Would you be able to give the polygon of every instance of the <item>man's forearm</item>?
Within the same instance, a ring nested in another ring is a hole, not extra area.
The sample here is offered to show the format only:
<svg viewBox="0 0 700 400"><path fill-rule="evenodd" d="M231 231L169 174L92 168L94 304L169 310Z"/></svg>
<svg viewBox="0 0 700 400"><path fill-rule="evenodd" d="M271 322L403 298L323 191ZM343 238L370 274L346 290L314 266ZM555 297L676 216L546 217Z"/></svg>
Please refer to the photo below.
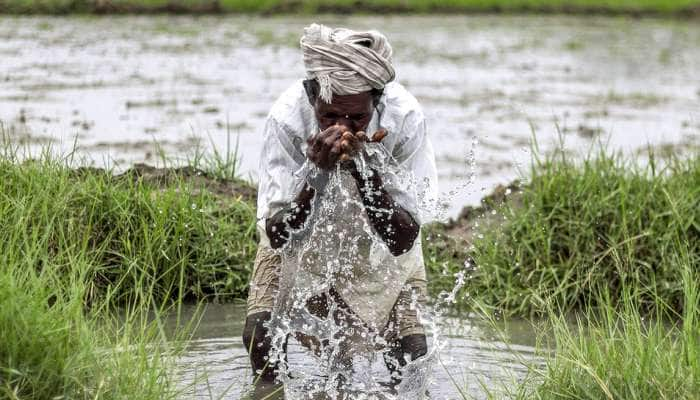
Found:
<svg viewBox="0 0 700 400"><path fill-rule="evenodd" d="M292 230L300 229L304 224L311 210L311 203L316 191L307 183L290 205L282 209L266 220L266 232L272 248L275 249L282 247L289 239Z"/></svg>
<svg viewBox="0 0 700 400"><path fill-rule="evenodd" d="M377 172L373 170L373 174L366 179L354 168L350 168L350 172L354 177L369 219L375 230L387 245L394 256L400 255L410 250L419 232L419 226L409 212L399 205L385 189L381 178Z"/></svg>

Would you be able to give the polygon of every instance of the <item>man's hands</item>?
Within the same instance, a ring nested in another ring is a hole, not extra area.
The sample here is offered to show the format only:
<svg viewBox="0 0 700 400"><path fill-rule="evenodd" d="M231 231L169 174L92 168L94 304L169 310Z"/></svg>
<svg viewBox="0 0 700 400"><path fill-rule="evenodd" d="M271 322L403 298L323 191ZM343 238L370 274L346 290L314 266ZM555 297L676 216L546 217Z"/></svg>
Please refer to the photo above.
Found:
<svg viewBox="0 0 700 400"><path fill-rule="evenodd" d="M336 124L330 127L325 130L310 137L307 142L308 146L307 153L307 158L320 168L326 170L330 170L335 167L336 162L342 158L349 159L361 151L363 144L357 135L353 134L346 126Z"/></svg>
<svg viewBox="0 0 700 400"><path fill-rule="evenodd" d="M376 171L369 177L363 177L354 167L354 162L350 160L361 151L366 142L380 142L387 134L386 130L380 129L369 138L364 131L353 133L347 127L336 124L317 134L311 136L308 140L307 158L319 167L325 170L332 170L337 162L341 162L350 172L355 180L369 219L375 230L386 244L393 255L398 257L411 249L419 233L419 226L411 214L397 204L384 187L380 174ZM275 237L274 233L279 230L286 229L284 223L278 221L276 226L268 221L268 237ZM289 237L279 235L278 241L270 240L274 247L283 245ZM270 219L276 221L281 219L278 215ZM303 219L305 221L306 214L301 214Z"/></svg>
<svg viewBox="0 0 700 400"><path fill-rule="evenodd" d="M363 130L354 134L345 126L336 124L319 133L312 136L307 140L308 147L307 152L307 158L320 168L326 170L332 170L338 161L347 161L351 159L361 151L365 142L380 142L386 135L386 130L380 129L369 139Z"/></svg>

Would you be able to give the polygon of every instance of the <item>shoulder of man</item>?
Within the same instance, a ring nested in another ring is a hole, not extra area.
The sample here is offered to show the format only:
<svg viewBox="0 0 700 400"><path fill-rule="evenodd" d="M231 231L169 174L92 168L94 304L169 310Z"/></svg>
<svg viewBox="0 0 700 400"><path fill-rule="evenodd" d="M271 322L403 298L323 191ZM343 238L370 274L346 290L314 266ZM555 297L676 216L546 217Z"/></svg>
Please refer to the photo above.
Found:
<svg viewBox="0 0 700 400"><path fill-rule="evenodd" d="M382 115L381 120L381 124L389 133L389 137L383 142L397 159L402 159L413 153L416 148L421 144L426 133L425 125L426 119L421 106L415 97L402 85L397 82L392 82L386 85L380 104L382 108L380 111Z"/></svg>
<svg viewBox="0 0 700 400"><path fill-rule="evenodd" d="M306 132L313 123L313 110L309 103L301 80L297 80L291 85L280 95L271 108L267 118L269 120L273 120L277 125L290 132L294 132L298 135L304 135L309 132Z"/></svg>
<svg viewBox="0 0 700 400"><path fill-rule="evenodd" d="M417 100L404 86L397 82L393 81L386 85L380 104L384 107L383 114L393 120L399 121L402 123L408 118L421 121L425 119L422 108Z"/></svg>

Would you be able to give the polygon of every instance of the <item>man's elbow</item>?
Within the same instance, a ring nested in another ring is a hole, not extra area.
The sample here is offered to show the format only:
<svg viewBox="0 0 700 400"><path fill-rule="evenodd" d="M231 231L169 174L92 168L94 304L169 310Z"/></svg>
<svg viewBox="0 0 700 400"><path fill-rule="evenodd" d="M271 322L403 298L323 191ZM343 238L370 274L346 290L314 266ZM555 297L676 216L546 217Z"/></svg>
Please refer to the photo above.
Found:
<svg viewBox="0 0 700 400"><path fill-rule="evenodd" d="M420 231L420 227L416 223L412 221L412 223L405 227L395 239L391 241L390 245L388 246L390 251L393 256L399 256L406 253L412 249L418 236Z"/></svg>
<svg viewBox="0 0 700 400"><path fill-rule="evenodd" d="M271 248L276 249L281 248L288 240L288 234L285 229L286 227L284 223L274 218L267 218L265 225L265 231L270 243Z"/></svg>

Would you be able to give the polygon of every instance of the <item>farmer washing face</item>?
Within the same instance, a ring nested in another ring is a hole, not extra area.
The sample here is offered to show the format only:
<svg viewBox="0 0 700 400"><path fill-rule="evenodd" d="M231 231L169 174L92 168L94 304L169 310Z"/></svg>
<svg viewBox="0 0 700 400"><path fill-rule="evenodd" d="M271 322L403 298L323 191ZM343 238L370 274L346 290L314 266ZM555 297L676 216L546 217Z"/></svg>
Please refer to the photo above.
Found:
<svg viewBox="0 0 700 400"><path fill-rule="evenodd" d="M267 118L260 162L257 218L260 238L247 304L247 316L243 336L256 381L272 383L278 376L282 360L269 357L274 341L268 323L275 312L290 313L282 305L292 289L281 288L281 281L307 282L302 285L309 294L303 301L310 320L331 318L350 332L364 332L359 336L380 338L387 367L394 385L401 381L401 367L427 353L428 348L419 310L425 301L426 279L421 248L420 227L428 218L421 205L436 198L437 177L433 150L427 135L425 118L417 101L404 87L394 81L395 73L391 60L392 49L385 36L376 31L358 32L314 24L306 28L300 43L307 77L295 83L282 94L273 106ZM320 355L333 339L296 330L296 339ZM345 355L334 355L349 366L347 350ZM351 350L350 339L340 344Z"/></svg>

